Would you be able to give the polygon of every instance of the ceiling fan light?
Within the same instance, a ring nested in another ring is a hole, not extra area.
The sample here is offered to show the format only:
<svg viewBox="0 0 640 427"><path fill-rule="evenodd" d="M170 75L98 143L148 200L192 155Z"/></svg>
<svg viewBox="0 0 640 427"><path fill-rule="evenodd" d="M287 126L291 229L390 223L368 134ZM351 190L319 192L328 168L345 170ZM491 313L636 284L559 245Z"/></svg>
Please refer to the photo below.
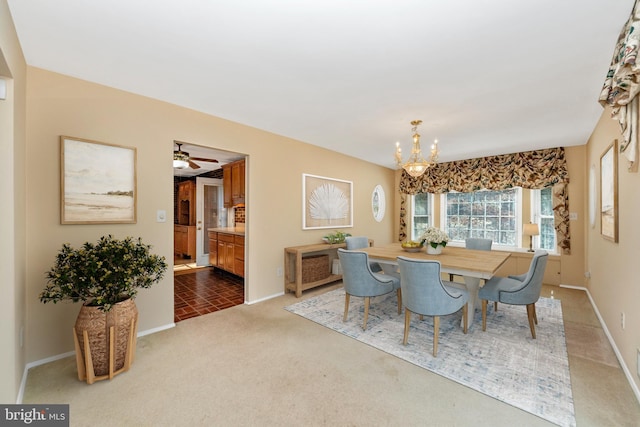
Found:
<svg viewBox="0 0 640 427"><path fill-rule="evenodd" d="M189 165L188 161L189 159L189 154L186 152L179 150L173 152L173 167L179 169L183 169L188 167Z"/></svg>
<svg viewBox="0 0 640 427"><path fill-rule="evenodd" d="M175 160L174 158L173 163L173 168L180 169L188 168L189 164L187 161L181 160Z"/></svg>

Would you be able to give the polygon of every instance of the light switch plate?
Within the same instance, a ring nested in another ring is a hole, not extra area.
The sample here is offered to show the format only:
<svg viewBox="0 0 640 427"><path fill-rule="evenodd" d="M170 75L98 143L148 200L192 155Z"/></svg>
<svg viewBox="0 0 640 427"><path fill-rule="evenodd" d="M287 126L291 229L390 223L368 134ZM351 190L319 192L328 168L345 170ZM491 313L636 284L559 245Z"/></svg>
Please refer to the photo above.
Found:
<svg viewBox="0 0 640 427"><path fill-rule="evenodd" d="M158 223L162 223L166 222L166 211L164 210L157 210L157 214L156 219Z"/></svg>
<svg viewBox="0 0 640 427"><path fill-rule="evenodd" d="M570 220L578 220L578 213L574 212L570 212L570 215L569 216Z"/></svg>

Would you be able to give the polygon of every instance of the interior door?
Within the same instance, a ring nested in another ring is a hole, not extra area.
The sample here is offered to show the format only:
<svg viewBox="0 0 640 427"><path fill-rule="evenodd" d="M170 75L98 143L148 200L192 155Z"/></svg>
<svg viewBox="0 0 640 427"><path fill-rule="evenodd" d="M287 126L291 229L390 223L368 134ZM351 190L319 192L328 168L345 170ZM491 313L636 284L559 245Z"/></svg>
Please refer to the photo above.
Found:
<svg viewBox="0 0 640 427"><path fill-rule="evenodd" d="M223 208L223 180L219 179L196 177L196 264L199 266L205 266L209 265L209 250L207 229L211 228L225 227L227 221L226 215L227 210Z"/></svg>

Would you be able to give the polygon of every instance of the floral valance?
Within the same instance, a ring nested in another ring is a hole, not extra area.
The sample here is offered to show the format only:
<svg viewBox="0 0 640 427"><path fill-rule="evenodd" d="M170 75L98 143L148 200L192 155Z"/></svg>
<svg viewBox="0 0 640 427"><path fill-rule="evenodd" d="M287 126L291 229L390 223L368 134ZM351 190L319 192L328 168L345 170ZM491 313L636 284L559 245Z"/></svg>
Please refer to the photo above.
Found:
<svg viewBox="0 0 640 427"><path fill-rule="evenodd" d="M638 0L636 0L631 13L627 21L624 25L618 37L609 69L598 100L603 106L607 105L611 106L612 118L617 119L624 140L620 145L620 152L630 161L630 170L636 160L638 140L638 125L639 101L637 96L640 91L640 65L637 61L640 45L640 10Z"/></svg>
<svg viewBox="0 0 640 427"><path fill-rule="evenodd" d="M414 195L420 193L446 193L451 191L464 192L472 192L484 189L491 190L502 190L514 187L520 187L528 189L540 189L553 186L554 218L558 244L564 254L570 254L569 214L567 185L569 181L564 148L554 148L450 162L436 164L419 177L413 178L406 171L402 172L399 188L401 195L400 227L399 240L406 240L406 195Z"/></svg>
<svg viewBox="0 0 640 427"><path fill-rule="evenodd" d="M442 163L437 164L430 168L420 177L414 178L404 171L400 183L400 193L414 195L420 193L444 193L452 191L465 192L474 192L482 189L493 190L501 190L516 187L520 187L528 189L538 189L569 182L568 172L566 166L564 147L539 150Z"/></svg>

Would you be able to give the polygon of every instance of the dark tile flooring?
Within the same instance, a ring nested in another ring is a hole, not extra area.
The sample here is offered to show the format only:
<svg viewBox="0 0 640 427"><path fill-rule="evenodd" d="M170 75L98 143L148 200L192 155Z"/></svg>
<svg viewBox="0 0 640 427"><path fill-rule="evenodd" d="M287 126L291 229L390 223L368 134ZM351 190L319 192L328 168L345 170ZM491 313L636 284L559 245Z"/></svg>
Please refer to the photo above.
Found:
<svg viewBox="0 0 640 427"><path fill-rule="evenodd" d="M210 268L205 268L190 272L186 272L174 274L174 321L176 322L242 304L244 303L244 282L242 278L223 271Z"/></svg>

